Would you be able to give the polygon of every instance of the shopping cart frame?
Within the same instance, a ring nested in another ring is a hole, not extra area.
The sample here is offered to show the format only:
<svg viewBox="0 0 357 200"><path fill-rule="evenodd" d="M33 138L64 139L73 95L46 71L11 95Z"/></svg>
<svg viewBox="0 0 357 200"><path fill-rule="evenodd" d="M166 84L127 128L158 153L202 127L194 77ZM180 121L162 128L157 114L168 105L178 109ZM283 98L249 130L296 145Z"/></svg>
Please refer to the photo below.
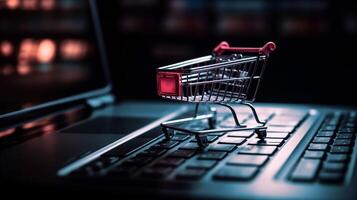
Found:
<svg viewBox="0 0 357 200"><path fill-rule="evenodd" d="M259 77L258 75L259 80L254 92L253 98L249 101L237 98L234 102L248 107L251 111L254 119L258 125L256 126L249 127L243 124L241 124L233 107L224 101L224 97L222 101L211 102L207 102L208 113L199 115L199 108L202 103L198 100L196 102L196 96L191 102L187 96L187 100L183 100L181 91L173 93L171 95L181 96L181 101L184 101L196 103L194 114L194 116L186 118L168 121L161 123L162 130L167 140L171 139L177 131L194 135L199 146L203 148L208 145L208 140L207 135L211 133L237 131L254 130L259 139L265 139L267 132L266 122L260 120L256 110L250 102L254 101L258 90L262 75L265 69L267 59L270 53L276 49L274 42L269 42L260 48L230 47L227 42L222 42L213 49L213 57L219 56L226 52L253 53L258 55L251 58L256 58L258 63L262 57L264 59L263 64ZM231 113L235 123L235 127L223 128L216 128L217 124L217 112L215 108L210 106L210 104L220 105L228 108ZM201 130L192 130L178 126L185 123L201 120L207 120L208 122L209 129ZM205 59L210 59L207 57L203 57L196 59L194 59L176 64L177 66L190 64L195 62L199 62ZM165 71L168 67L172 67L172 65L159 68L159 71ZM168 95L158 90L159 95L163 96ZM219 63L208 67L219 67ZM169 70L170 75L175 75L175 72L170 72ZM207 65L201 68L207 70ZM196 68L196 70L200 70L200 68ZM176 85L176 87L180 87L180 85ZM248 77L251 79L255 77ZM203 99L203 93L201 100ZM180 100L177 97L176 100Z"/></svg>

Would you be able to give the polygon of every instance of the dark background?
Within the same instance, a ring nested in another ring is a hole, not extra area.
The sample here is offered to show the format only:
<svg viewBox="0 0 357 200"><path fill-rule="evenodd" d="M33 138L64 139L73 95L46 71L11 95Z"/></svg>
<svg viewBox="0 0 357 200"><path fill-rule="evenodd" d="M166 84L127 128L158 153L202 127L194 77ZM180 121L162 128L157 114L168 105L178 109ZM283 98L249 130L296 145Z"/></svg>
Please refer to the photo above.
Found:
<svg viewBox="0 0 357 200"><path fill-rule="evenodd" d="M269 41L274 41L278 48L271 57L256 101L277 102L287 102L329 104L350 104L357 105L356 53L357 37L357 7L355 2L323 0L234 0L117 0L118 1L99 1L99 12L102 22L115 92L120 99L160 99L156 94L155 71L157 67L209 54L214 46L224 39L234 46L260 46Z"/></svg>

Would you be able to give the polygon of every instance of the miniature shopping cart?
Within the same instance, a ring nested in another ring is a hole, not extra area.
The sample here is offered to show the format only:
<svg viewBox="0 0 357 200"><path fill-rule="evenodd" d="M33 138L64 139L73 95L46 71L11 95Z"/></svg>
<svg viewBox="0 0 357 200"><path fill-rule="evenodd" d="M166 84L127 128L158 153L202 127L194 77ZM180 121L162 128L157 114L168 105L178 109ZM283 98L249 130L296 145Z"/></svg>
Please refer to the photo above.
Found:
<svg viewBox="0 0 357 200"><path fill-rule="evenodd" d="M214 48L212 55L198 58L166 66L157 69L157 81L158 93L162 98L179 101L196 103L195 111L193 117L179 119L163 122L161 125L163 133L167 139L171 139L176 132L181 132L194 135L199 146L203 147L208 145L207 135L214 133L221 132L248 130L254 130L260 139L266 138L266 123L260 120L254 106L251 104L255 99L269 55L277 47L273 42L269 42L260 48L246 48L230 47L227 42L221 42L218 46ZM257 125L249 127L240 123L234 109L229 103L235 103L247 106L250 108ZM217 121L217 110L209 105L214 104L224 106L230 110L235 123L234 127L220 127ZM203 129L198 129L189 125L195 122L205 123L207 126ZM200 104L205 104L208 109L204 114L199 114L199 108Z"/></svg>

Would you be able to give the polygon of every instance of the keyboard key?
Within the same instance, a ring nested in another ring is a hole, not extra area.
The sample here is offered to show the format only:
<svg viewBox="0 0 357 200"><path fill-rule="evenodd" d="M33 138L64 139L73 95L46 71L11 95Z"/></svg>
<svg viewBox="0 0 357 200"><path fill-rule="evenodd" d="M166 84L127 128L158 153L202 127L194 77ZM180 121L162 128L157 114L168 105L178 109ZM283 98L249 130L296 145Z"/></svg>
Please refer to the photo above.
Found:
<svg viewBox="0 0 357 200"><path fill-rule="evenodd" d="M229 117L231 118L225 119L225 120L221 122L220 126L225 127L234 127L236 125L235 121L233 117ZM247 113L247 114L242 115L241 113L237 113L237 116L240 122L244 122L244 124L246 124L245 122L250 118L250 114Z"/></svg>
<svg viewBox="0 0 357 200"><path fill-rule="evenodd" d="M105 156L112 156L125 157L146 146L150 141L154 140L155 139L151 137L147 137L139 136L139 137L132 139L112 149L104 154L102 155ZM148 132L147 134L151 134L153 132Z"/></svg>
<svg viewBox="0 0 357 200"><path fill-rule="evenodd" d="M324 124L329 125L334 125L334 126L338 125L338 124L340 120L339 121L339 116L336 116L332 119L330 119Z"/></svg>
<svg viewBox="0 0 357 200"><path fill-rule="evenodd" d="M157 160L159 161L155 163L155 166L161 166L176 167L182 164L185 160L186 159L180 158L173 158L165 157L167 158L163 158L159 160Z"/></svg>
<svg viewBox="0 0 357 200"><path fill-rule="evenodd" d="M283 133L271 132L267 132L267 134L266 138L279 139L287 139L289 137L289 133Z"/></svg>
<svg viewBox="0 0 357 200"><path fill-rule="evenodd" d="M242 137L246 138L250 137L255 133L252 131L234 131L232 132L228 132L227 136L230 137Z"/></svg>
<svg viewBox="0 0 357 200"><path fill-rule="evenodd" d="M148 149L143 152L138 154L138 156L147 156L156 157L161 155L165 153L166 152L168 151L165 149L150 148Z"/></svg>
<svg viewBox="0 0 357 200"><path fill-rule="evenodd" d="M245 138L229 137L225 137L227 138L222 138L219 142L219 143L224 144L232 144L239 145L243 144L246 140Z"/></svg>
<svg viewBox="0 0 357 200"><path fill-rule="evenodd" d="M308 149L310 150L325 151L327 150L328 146L327 144L317 144L313 143L309 145Z"/></svg>
<svg viewBox="0 0 357 200"><path fill-rule="evenodd" d="M305 158L301 159L291 175L291 179L294 181L313 181L315 178L320 164L320 160L314 159L303 159Z"/></svg>
<svg viewBox="0 0 357 200"><path fill-rule="evenodd" d="M247 165L260 166L264 164L268 159L268 156L260 155L249 155L237 154L239 155L235 155L229 159L227 163L229 164L236 165Z"/></svg>
<svg viewBox="0 0 357 200"><path fill-rule="evenodd" d="M69 175L79 177L87 176L91 176L95 174L95 173L91 167L83 167L74 171Z"/></svg>
<svg viewBox="0 0 357 200"><path fill-rule="evenodd" d="M211 169L215 164L216 166L217 161L211 160L194 160L190 161L187 165L187 168L204 169L209 170L207 169Z"/></svg>
<svg viewBox="0 0 357 200"><path fill-rule="evenodd" d="M258 170L258 168L253 166L222 166L213 176L213 178L217 180L231 180L236 181L245 180L249 180L253 178L256 174Z"/></svg>
<svg viewBox="0 0 357 200"><path fill-rule="evenodd" d="M121 178L126 178L131 176L132 175L137 171L138 167L136 166L122 165L120 165L110 170L108 173L111 176L113 176Z"/></svg>
<svg viewBox="0 0 357 200"><path fill-rule="evenodd" d="M193 180L197 180L203 177L206 172L204 169L186 169L182 170L176 174L176 178L178 179Z"/></svg>
<svg viewBox="0 0 357 200"><path fill-rule="evenodd" d="M192 157L195 153L195 151L191 150L177 150L173 152L168 155L170 157L186 158L188 158Z"/></svg>
<svg viewBox="0 0 357 200"><path fill-rule="evenodd" d="M320 128L322 129L320 130L325 131L335 131L337 127L336 125L327 125Z"/></svg>
<svg viewBox="0 0 357 200"><path fill-rule="evenodd" d="M275 146L260 146L248 145L244 147L238 152L241 154L250 154L267 155L271 155L276 151L277 147Z"/></svg>
<svg viewBox="0 0 357 200"><path fill-rule="evenodd" d="M331 137L315 137L313 141L313 143L325 143L326 144L330 142L331 141Z"/></svg>
<svg viewBox="0 0 357 200"><path fill-rule="evenodd" d="M349 153L351 149L349 146L333 146L330 151L332 153L341 153L346 154L344 153Z"/></svg>
<svg viewBox="0 0 357 200"><path fill-rule="evenodd" d="M295 127L293 126L268 126L267 131L270 132L279 132L290 133L294 131Z"/></svg>
<svg viewBox="0 0 357 200"><path fill-rule="evenodd" d="M335 134L334 133L333 131L322 131L318 132L317 136L322 137L331 137Z"/></svg>
<svg viewBox="0 0 357 200"><path fill-rule="evenodd" d="M293 127L297 126L300 121L301 120L279 120L279 119L274 117L272 120L268 121L267 125L268 123L268 125L279 126L293 126Z"/></svg>
<svg viewBox="0 0 357 200"><path fill-rule="evenodd" d="M348 156L347 154L329 154L327 157L327 161L330 162L347 162L349 157Z"/></svg>
<svg viewBox="0 0 357 200"><path fill-rule="evenodd" d="M218 136L212 136L208 135L207 137L207 141L210 143L213 142L218 139ZM197 142L197 141L195 138L190 141L192 142Z"/></svg>
<svg viewBox="0 0 357 200"><path fill-rule="evenodd" d="M345 170L346 166L344 163L328 162L324 162L322 168L323 171L336 172L343 172Z"/></svg>
<svg viewBox="0 0 357 200"><path fill-rule="evenodd" d="M301 121L302 119L306 114L304 113L305 114L299 113L300 114L294 113L284 113L282 114L278 114L273 117L272 120L289 121Z"/></svg>
<svg viewBox="0 0 357 200"><path fill-rule="evenodd" d="M151 157L147 157L137 156L132 158L131 158L123 162L122 165L131 165L142 166L147 164L153 160L155 158Z"/></svg>
<svg viewBox="0 0 357 200"><path fill-rule="evenodd" d="M355 128L355 126L356 126L354 122L347 122L347 123L343 125L343 126L347 128L347 127L351 128Z"/></svg>
<svg viewBox="0 0 357 200"><path fill-rule="evenodd" d="M343 134L339 133L338 135L337 133L336 139L349 139L353 138L353 135L351 134Z"/></svg>
<svg viewBox="0 0 357 200"><path fill-rule="evenodd" d="M188 133L179 131L175 131L175 135L186 135L190 136L190 134Z"/></svg>
<svg viewBox="0 0 357 200"><path fill-rule="evenodd" d="M343 173L329 172L321 172L319 176L319 180L322 182L331 183L338 183L343 181L344 177Z"/></svg>
<svg viewBox="0 0 357 200"><path fill-rule="evenodd" d="M208 133L209 136L222 136L226 133L224 132L217 132L213 133Z"/></svg>
<svg viewBox="0 0 357 200"><path fill-rule="evenodd" d="M177 141L181 142L186 140L191 137L188 135L179 134L175 134L170 140Z"/></svg>
<svg viewBox="0 0 357 200"><path fill-rule="evenodd" d="M256 138L253 139L249 141L249 145L253 145L270 146L281 146L284 142L284 140L282 139L270 139L268 138L263 140Z"/></svg>
<svg viewBox="0 0 357 200"><path fill-rule="evenodd" d="M113 165L113 164L118 162L120 159L120 157L112 156L108 156L110 157L103 156L96 160L96 162L100 162L103 167L107 167Z"/></svg>
<svg viewBox="0 0 357 200"><path fill-rule="evenodd" d="M227 154L226 152L221 152L207 151L209 152L204 152L198 155L198 159L207 160L220 160L224 158Z"/></svg>
<svg viewBox="0 0 357 200"><path fill-rule="evenodd" d="M237 145L225 144L213 144L209 146L208 150L213 151L218 151L229 152L234 150L236 146Z"/></svg>
<svg viewBox="0 0 357 200"><path fill-rule="evenodd" d="M152 146L152 148L168 149L170 149L174 147L180 143L176 141L172 141L170 140L168 141L166 140L163 141L158 143Z"/></svg>
<svg viewBox="0 0 357 200"><path fill-rule="evenodd" d="M304 156L302 157L306 158L317 159L322 159L324 156L324 152L322 151L312 151L306 150Z"/></svg>
<svg viewBox="0 0 357 200"><path fill-rule="evenodd" d="M355 128L351 128L341 127L338 132L341 133L354 133L356 131Z"/></svg>
<svg viewBox="0 0 357 200"><path fill-rule="evenodd" d="M273 114L273 113L269 111L267 112L259 112L258 110L258 115L260 120L265 121L267 121ZM254 118L250 118L250 119L255 121L255 119Z"/></svg>
<svg viewBox="0 0 357 200"><path fill-rule="evenodd" d="M193 142L188 142L190 143L187 143L183 145L180 147L179 148L179 149L183 149L196 150L200 149L199 145L198 144Z"/></svg>
<svg viewBox="0 0 357 200"><path fill-rule="evenodd" d="M173 171L173 168L167 167L151 167L149 168L145 168L141 174L141 176L145 177L154 178L163 178L165 177Z"/></svg>
<svg viewBox="0 0 357 200"><path fill-rule="evenodd" d="M349 139L336 139L333 144L335 146L350 146L352 143L353 142Z"/></svg>

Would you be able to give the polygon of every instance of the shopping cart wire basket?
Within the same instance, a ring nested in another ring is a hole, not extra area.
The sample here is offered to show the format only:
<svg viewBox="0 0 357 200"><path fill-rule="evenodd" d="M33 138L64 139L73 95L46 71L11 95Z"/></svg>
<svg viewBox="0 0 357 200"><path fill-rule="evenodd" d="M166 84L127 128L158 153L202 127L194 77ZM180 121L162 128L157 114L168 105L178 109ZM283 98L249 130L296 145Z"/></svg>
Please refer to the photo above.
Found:
<svg viewBox="0 0 357 200"><path fill-rule="evenodd" d="M235 131L248 130L254 130L260 139L265 139L267 127L265 122L260 120L254 106L251 104L255 99L265 68L270 53L276 49L276 45L272 42L268 42L262 48L240 47L230 47L227 42L222 42L213 49L212 55L202 57L166 66L161 67L157 69L157 79L158 95L166 99L179 101L196 103L194 116L186 118L168 121L161 123L162 131L167 139L171 139L176 132L181 132L195 135L197 142L200 147L204 147L208 145L207 135L211 133ZM230 104L234 103L249 107L257 124L256 126L249 127L240 123L235 110ZM229 109L235 122L235 127L220 127L217 121L217 112L215 108L210 106L212 104L220 105ZM198 129L187 126L193 122L207 122L207 128L202 129ZM203 102L208 111L203 114L199 114L199 107Z"/></svg>

